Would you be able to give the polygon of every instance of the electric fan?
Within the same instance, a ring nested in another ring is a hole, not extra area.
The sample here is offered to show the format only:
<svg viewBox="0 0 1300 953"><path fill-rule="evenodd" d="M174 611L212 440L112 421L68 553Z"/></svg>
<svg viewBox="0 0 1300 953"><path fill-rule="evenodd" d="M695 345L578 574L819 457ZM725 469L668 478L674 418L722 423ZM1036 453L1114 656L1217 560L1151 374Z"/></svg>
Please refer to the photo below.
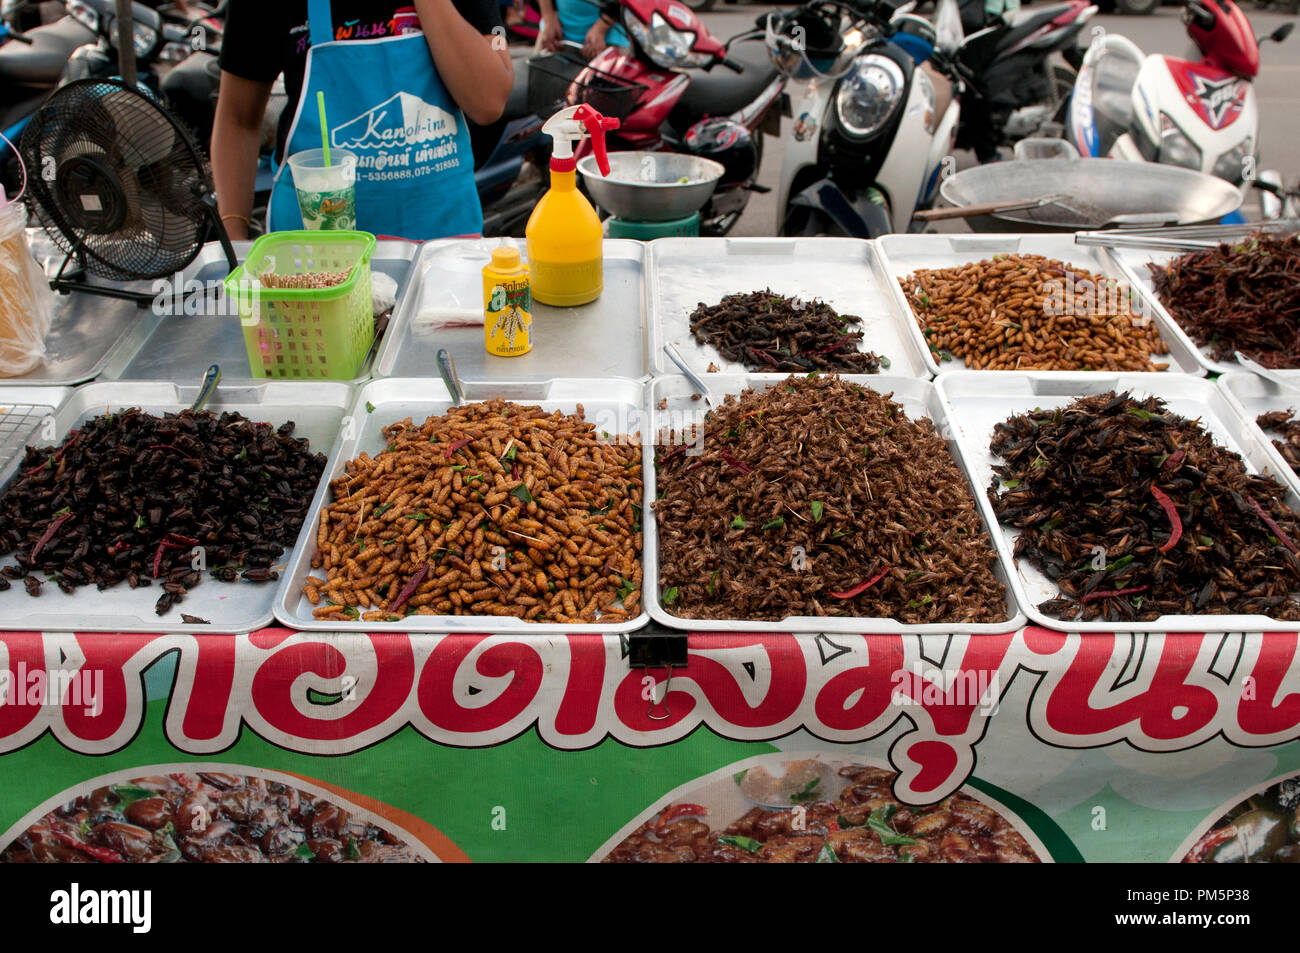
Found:
<svg viewBox="0 0 1300 953"><path fill-rule="evenodd" d="M26 127L19 148L30 171L29 202L42 226L68 257L51 285L58 290L77 290L141 300L153 297L87 282L63 275L74 259L82 274L123 282L169 277L187 267L199 253L209 226L215 228L232 270L238 262L217 212L213 185L200 151L190 134L153 98L116 80L90 79L73 82L53 92Z"/></svg>

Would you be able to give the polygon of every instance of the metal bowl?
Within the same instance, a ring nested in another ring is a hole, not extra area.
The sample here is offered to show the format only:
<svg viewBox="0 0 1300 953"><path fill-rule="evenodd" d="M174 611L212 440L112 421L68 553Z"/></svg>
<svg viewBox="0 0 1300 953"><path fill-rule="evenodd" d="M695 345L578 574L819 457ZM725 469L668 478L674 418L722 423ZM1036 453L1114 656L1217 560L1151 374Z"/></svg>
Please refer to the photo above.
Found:
<svg viewBox="0 0 1300 953"><path fill-rule="evenodd" d="M1214 222L1238 208L1243 198L1238 188L1212 175L1174 166L1105 158L1011 160L973 167L944 179L940 194L951 205L962 206L992 202L1024 200L1061 193L1064 204L971 217L966 220L975 231L1055 232L1100 228L1109 224L1191 225ZM1152 216L1150 222L1141 222L1139 217Z"/></svg>
<svg viewBox="0 0 1300 953"><path fill-rule="evenodd" d="M707 202L725 169L720 163L693 155L648 151L608 153L610 171L608 176L601 175L594 155L580 160L577 167L592 198L604 210L626 221L652 222L671 221L689 216Z"/></svg>

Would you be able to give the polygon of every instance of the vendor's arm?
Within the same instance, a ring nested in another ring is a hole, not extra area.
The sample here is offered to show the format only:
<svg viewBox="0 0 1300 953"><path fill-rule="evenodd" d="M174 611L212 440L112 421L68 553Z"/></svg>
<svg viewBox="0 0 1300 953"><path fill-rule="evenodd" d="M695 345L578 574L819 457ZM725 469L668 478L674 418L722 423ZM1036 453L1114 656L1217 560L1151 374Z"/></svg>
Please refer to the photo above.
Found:
<svg viewBox="0 0 1300 953"><path fill-rule="evenodd" d="M262 123L273 83L243 78L223 70L211 141L211 163L220 214L231 239L247 239L252 209L262 130Z"/></svg>
<svg viewBox="0 0 1300 953"><path fill-rule="evenodd" d="M582 54L591 60L608 46L607 36L612 24L602 19L598 19L589 30L584 40Z"/></svg>
<svg viewBox="0 0 1300 953"><path fill-rule="evenodd" d="M559 49L560 42L563 38L563 29L560 23L555 0L539 0L539 6L542 22L542 27L539 39L540 45L543 50L549 52L554 52Z"/></svg>
<svg viewBox="0 0 1300 953"><path fill-rule="evenodd" d="M513 84L513 65L503 37L482 34L460 14L451 0L416 0L415 5L440 78L460 108L471 121L481 124L492 123L501 116Z"/></svg>

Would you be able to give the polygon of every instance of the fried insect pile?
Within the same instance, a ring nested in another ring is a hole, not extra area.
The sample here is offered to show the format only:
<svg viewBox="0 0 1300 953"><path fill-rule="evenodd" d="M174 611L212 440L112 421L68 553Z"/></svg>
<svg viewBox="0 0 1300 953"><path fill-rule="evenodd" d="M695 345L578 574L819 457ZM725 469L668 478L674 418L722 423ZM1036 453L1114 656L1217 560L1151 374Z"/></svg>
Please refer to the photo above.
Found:
<svg viewBox="0 0 1300 953"><path fill-rule="evenodd" d="M1300 605L1290 594L1300 588L1300 518L1284 503L1286 489L1273 478L1249 474L1240 456L1218 445L1200 424L1172 413L1161 400L1111 392L1078 399L1067 406L1018 415L996 426L990 449L1005 462L995 466L989 497L1001 523L1021 529L1015 545L1015 557L1027 560L1057 584L1062 595L1038 606L1044 613L1066 620L1151 621L1165 614L1259 614L1281 619L1300 619Z"/></svg>
<svg viewBox="0 0 1300 953"><path fill-rule="evenodd" d="M333 500L322 514L312 566L325 571L325 578L309 576L304 591L318 619L396 621L408 614L516 616L525 620L573 623L619 620L638 615L641 583L641 450L638 444L604 439L584 417L581 404L573 416L496 400L453 408L418 425L407 419L384 428L387 449L373 457L363 453L331 485Z"/></svg>

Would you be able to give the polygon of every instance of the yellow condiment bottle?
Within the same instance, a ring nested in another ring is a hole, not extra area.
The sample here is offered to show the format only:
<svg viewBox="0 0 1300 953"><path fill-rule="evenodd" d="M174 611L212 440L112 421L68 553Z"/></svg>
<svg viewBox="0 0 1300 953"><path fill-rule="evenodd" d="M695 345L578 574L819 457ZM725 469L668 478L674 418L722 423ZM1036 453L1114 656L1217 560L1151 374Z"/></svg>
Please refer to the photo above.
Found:
<svg viewBox="0 0 1300 953"><path fill-rule="evenodd" d="M485 346L488 353L503 357L521 356L532 349L531 329L532 324L529 268L521 260L518 250L509 246L502 246L493 250L490 263L483 268L483 281L485 320Z"/></svg>
<svg viewBox="0 0 1300 953"><path fill-rule="evenodd" d="M601 221L592 205L577 188L573 144L590 134L600 172L607 175L608 167L603 132L618 127L618 120L604 117L586 104L560 110L545 123L543 131L552 137L554 145L550 168L550 187L533 210L526 227L526 245L532 276L532 295L538 302L555 306L576 306L595 300L603 289L603 237Z"/></svg>

